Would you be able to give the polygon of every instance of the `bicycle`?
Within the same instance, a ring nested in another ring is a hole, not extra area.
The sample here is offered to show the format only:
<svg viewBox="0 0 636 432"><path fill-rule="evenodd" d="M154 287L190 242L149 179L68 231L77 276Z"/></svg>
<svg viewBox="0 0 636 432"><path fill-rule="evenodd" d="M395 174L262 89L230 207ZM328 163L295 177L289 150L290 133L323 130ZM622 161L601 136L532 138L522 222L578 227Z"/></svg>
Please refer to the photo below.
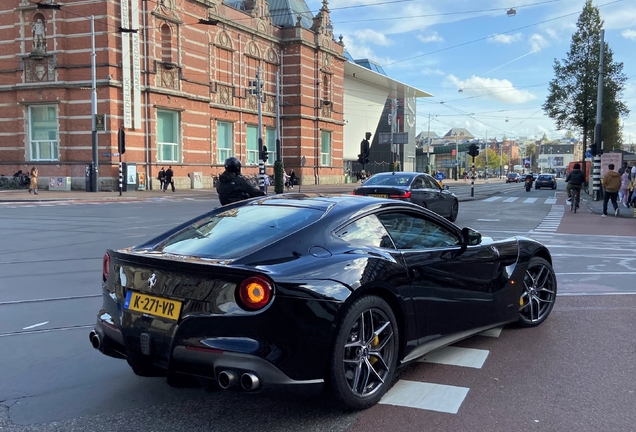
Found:
<svg viewBox="0 0 636 432"><path fill-rule="evenodd" d="M571 190L571 209L575 214L579 207L580 197L580 190L581 189L572 187Z"/></svg>

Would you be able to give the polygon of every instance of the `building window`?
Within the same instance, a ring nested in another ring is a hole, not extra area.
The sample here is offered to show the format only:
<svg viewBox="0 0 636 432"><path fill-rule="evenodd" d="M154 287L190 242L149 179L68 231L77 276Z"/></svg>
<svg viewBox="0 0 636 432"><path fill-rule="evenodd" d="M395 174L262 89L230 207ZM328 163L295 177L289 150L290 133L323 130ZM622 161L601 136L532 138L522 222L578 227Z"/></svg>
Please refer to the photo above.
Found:
<svg viewBox="0 0 636 432"><path fill-rule="evenodd" d="M179 162L179 113L172 111L157 110L157 158L158 162Z"/></svg>
<svg viewBox="0 0 636 432"><path fill-rule="evenodd" d="M331 132L327 131L321 131L321 166L331 166Z"/></svg>
<svg viewBox="0 0 636 432"><path fill-rule="evenodd" d="M30 149L30 160L35 161L55 161L59 160L58 125L56 111L56 106L31 106L29 109L29 125L30 129L29 133Z"/></svg>
<svg viewBox="0 0 636 432"><path fill-rule="evenodd" d="M258 149L258 130L257 126L251 126L247 125L246 151L246 160L248 165L257 165L259 160Z"/></svg>
<svg viewBox="0 0 636 432"><path fill-rule="evenodd" d="M224 163L225 160L233 156L233 151L232 147L233 139L233 127L232 123L228 122L222 122L220 120L217 124L217 163Z"/></svg>
<svg viewBox="0 0 636 432"><path fill-rule="evenodd" d="M161 47L162 61L165 63L172 63L172 37L171 30L168 24L163 24L161 27Z"/></svg>
<svg viewBox="0 0 636 432"><path fill-rule="evenodd" d="M272 165L276 159L276 133L276 129L272 128L266 128L266 134L265 145L267 146L268 154L268 159L267 164Z"/></svg>

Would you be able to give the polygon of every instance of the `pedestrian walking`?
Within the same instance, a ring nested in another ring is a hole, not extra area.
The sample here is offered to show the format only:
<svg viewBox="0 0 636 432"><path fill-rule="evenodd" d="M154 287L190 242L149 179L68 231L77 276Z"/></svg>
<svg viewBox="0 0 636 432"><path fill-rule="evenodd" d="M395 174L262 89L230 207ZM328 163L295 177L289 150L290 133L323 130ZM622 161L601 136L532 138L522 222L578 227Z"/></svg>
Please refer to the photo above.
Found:
<svg viewBox="0 0 636 432"><path fill-rule="evenodd" d="M29 192L30 193L32 192L37 195L38 194L37 190L38 184L38 170L36 167L32 167L31 171L30 172L30 178L31 176Z"/></svg>
<svg viewBox="0 0 636 432"><path fill-rule="evenodd" d="M164 188L166 172L164 167L162 167L158 174L158 179L160 182L160 190L164 191Z"/></svg>
<svg viewBox="0 0 636 432"><path fill-rule="evenodd" d="M270 181L270 177L267 175L265 175L264 180L264 192L266 196L268 192L268 187L271 183Z"/></svg>
<svg viewBox="0 0 636 432"><path fill-rule="evenodd" d="M296 175L293 169L290 169L290 171L289 175L290 179L289 178L291 188L293 189L296 181Z"/></svg>
<svg viewBox="0 0 636 432"><path fill-rule="evenodd" d="M173 193L175 191L174 180L174 173L171 166L170 165L167 171L166 169L165 176L163 192L164 190L164 193L167 189L168 185L170 185Z"/></svg>
<svg viewBox="0 0 636 432"><path fill-rule="evenodd" d="M621 176L613 169L615 168L614 164L608 164L608 170L602 178L602 185L604 190L603 203L603 210L602 217L606 217L607 213L608 201L611 200L614 210L614 216L618 218L619 210L617 202L618 192L621 186Z"/></svg>
<svg viewBox="0 0 636 432"><path fill-rule="evenodd" d="M629 169L624 169L624 170L621 176L621 184L619 193L619 197L624 207L628 207L629 197L629 181L630 183L629 174Z"/></svg>

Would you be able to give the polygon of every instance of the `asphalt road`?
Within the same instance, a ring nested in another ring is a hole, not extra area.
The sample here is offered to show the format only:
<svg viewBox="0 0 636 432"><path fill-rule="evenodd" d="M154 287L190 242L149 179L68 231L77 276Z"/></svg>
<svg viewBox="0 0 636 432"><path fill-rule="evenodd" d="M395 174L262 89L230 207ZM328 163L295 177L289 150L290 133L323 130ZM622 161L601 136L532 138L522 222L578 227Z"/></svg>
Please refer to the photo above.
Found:
<svg viewBox="0 0 636 432"><path fill-rule="evenodd" d="M318 394L266 393L251 395L227 392L207 392L201 388L170 388L163 378L137 378L124 361L105 357L90 347L88 336L100 304L101 259L105 249L132 245L218 205L215 201L169 198L153 201L0 205L0 380L0 430L5 431L281 431L481 431L636 431L635 338L632 326L636 303L634 251L636 247L632 219L603 219L588 213L567 214L560 191L525 191L517 185L498 185L482 185L474 200L469 200L470 190L459 186L455 189L462 202L457 224L470 226L493 238L524 235L542 240L552 252L559 285L559 298L550 318L537 329L506 328L488 335L474 337L402 370L397 386L416 385L442 392L426 408L412 408L385 402L361 413L345 413ZM472 353L471 360L458 361L453 355L459 351Z"/></svg>

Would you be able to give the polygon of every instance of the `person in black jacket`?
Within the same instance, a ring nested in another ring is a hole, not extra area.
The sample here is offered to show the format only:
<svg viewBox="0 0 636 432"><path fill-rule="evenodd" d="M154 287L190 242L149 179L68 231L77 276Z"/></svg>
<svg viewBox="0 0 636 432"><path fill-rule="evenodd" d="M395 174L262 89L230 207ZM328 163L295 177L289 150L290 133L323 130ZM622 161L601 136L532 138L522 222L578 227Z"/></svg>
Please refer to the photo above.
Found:
<svg viewBox="0 0 636 432"><path fill-rule="evenodd" d="M568 205L571 198L571 190L574 188L578 189L579 195L582 186L585 181L585 175L581 170L581 166L579 163L575 163L572 170L566 175L565 182L567 183L566 190Z"/></svg>
<svg viewBox="0 0 636 432"><path fill-rule="evenodd" d="M170 185L173 193L175 191L174 180L173 181L174 173L171 166L170 165L167 171L166 169L163 191L165 192L167 189L168 185Z"/></svg>
<svg viewBox="0 0 636 432"><path fill-rule="evenodd" d="M245 178L241 174L241 163L236 157L230 157L225 162L225 171L219 177L216 187L221 205L224 205L236 202L252 197L264 196L265 193L249 184Z"/></svg>

